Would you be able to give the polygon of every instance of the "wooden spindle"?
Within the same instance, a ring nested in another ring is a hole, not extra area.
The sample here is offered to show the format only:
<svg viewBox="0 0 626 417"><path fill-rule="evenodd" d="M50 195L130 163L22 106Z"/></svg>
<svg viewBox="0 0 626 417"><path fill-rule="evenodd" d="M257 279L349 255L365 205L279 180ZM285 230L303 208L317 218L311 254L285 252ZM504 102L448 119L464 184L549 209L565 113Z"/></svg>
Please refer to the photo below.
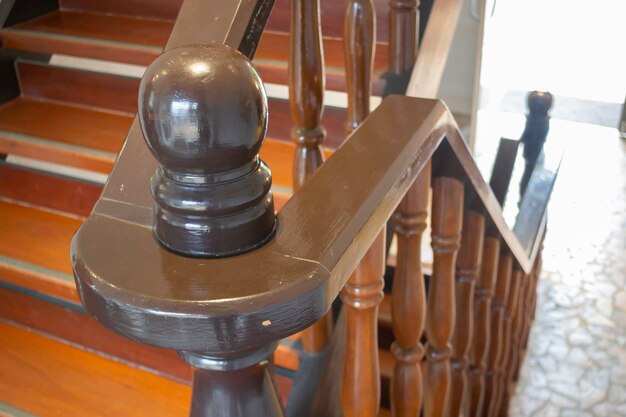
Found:
<svg viewBox="0 0 626 417"><path fill-rule="evenodd" d="M456 265L456 280L455 287L456 309L456 320L452 341L453 353L451 365L452 377L448 417L467 416L469 402L467 398L468 378L467 374L469 349L473 333L474 319L474 288L480 269L482 255L485 224L484 217L480 214L471 211L465 213L463 221L463 229L460 248Z"/></svg>
<svg viewBox="0 0 626 417"><path fill-rule="evenodd" d="M512 258L510 254L501 254L499 260L495 291L495 293L492 301L490 326L491 330L491 335L489 349L487 370L485 374L485 395L483 409L483 414L490 417L495 417L494 413L495 403L497 399L497 388L498 384L497 371L497 367L499 366L503 350L503 320L505 304L508 296L510 278L512 270Z"/></svg>
<svg viewBox="0 0 626 417"><path fill-rule="evenodd" d="M348 0L344 23L344 53L346 65L346 72L348 100L347 117L347 131L350 132L358 127L370 111L371 78L375 49L376 19L372 0Z"/></svg>
<svg viewBox="0 0 626 417"><path fill-rule="evenodd" d="M344 417L377 417L380 404L380 377L377 333L378 307L383 298L385 258L385 227L383 229L351 276L341 294L346 313L346 339L341 391L341 403ZM347 134L357 128L369 113L370 109L369 103L375 44L375 15L372 0L348 0L344 22L344 52L346 67L348 102L348 118L346 128Z"/></svg>
<svg viewBox="0 0 626 417"><path fill-rule="evenodd" d="M511 355L505 369L506 373L505 378L503 401L500 408L500 416L507 417L511 397L510 386L519 366L522 351L521 340L523 325L524 304L529 285L529 281L532 273L527 275L522 276L519 291L518 300L514 309L512 318L511 349Z"/></svg>
<svg viewBox="0 0 626 417"><path fill-rule="evenodd" d="M419 25L419 0L389 0L389 68L390 72L396 75L401 75L412 69L415 63L418 51Z"/></svg>
<svg viewBox="0 0 626 417"><path fill-rule="evenodd" d="M319 0L291 0L291 29L289 67L289 100L292 118L294 122L290 138L296 145L293 164L293 185L294 191L298 190L323 163L323 153L321 147L326 133L320 122L323 111L324 88L325 82L322 40L320 30L320 9ZM327 346L332 333L332 314L327 314L319 321L303 332L301 340L305 351L311 353L319 353Z"/></svg>
<svg viewBox="0 0 626 417"><path fill-rule="evenodd" d="M378 236L340 294L344 304L346 319L346 339L344 363L341 390L341 402L344 417L374 417L378 416L380 397L380 376L378 354L378 340L377 331L378 307L383 298L385 258L385 231L383 230Z"/></svg>
<svg viewBox="0 0 626 417"><path fill-rule="evenodd" d="M480 276L476 287L474 309L474 319L475 327L470 354L470 365L468 374L469 384L469 417L478 417L483 415L485 391L485 376L487 356L491 338L490 324L491 320L491 305L497 273L500 250L500 239L492 237L486 237L484 242L483 255Z"/></svg>
<svg viewBox="0 0 626 417"><path fill-rule="evenodd" d="M502 352L496 367L497 390L496 390L493 415L498 416L502 415L502 406L505 401L505 396L507 392L508 378L509 373L508 364L512 357L513 343L513 321L514 313L517 309L519 298L519 293L523 272L516 266L512 271L509 287L509 292L504 306L502 326L503 326L502 348Z"/></svg>
<svg viewBox="0 0 626 417"><path fill-rule="evenodd" d="M396 361L390 391L392 415L396 417L414 417L419 415L422 403L422 377L421 364L424 354L424 348L420 340L424 330L426 311L426 298L421 264L422 236L426 227L431 175L431 164L427 163L409 190L393 216L393 224L397 239L397 260L392 293L392 326L395 339L391 349Z"/></svg>
<svg viewBox="0 0 626 417"><path fill-rule="evenodd" d="M433 270L429 286L426 323L426 333L428 342L426 354L425 375L424 417L443 417L447 413L451 378L450 360L452 351L450 343L454 328L455 312L455 298L454 277L457 252L459 247L462 223L464 187L461 182L452 178L439 177L433 180L432 215L432 232Z"/></svg>

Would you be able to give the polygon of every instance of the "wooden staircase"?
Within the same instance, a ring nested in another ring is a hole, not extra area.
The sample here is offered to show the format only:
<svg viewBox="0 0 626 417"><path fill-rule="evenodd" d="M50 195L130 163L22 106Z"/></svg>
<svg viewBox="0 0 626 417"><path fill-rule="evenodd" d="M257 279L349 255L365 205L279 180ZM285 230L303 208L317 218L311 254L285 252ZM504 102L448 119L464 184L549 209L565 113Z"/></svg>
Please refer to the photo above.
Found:
<svg viewBox="0 0 626 417"><path fill-rule="evenodd" d="M189 412L191 369L175 352L130 341L100 325L83 311L72 274L69 249L71 238L91 212L102 191L104 179L110 172L133 124L141 75L145 67L160 55L173 29L182 0L148 0L122 1L60 0L58 7L52 6L29 18L9 15L10 24L0 30L5 71L17 87L1 95L6 101L0 104L0 151L7 159L0 164L0 359L0 385L0 416L141 416L182 416ZM293 124L287 93L289 81L290 5L288 0L277 0L253 61L268 89L269 126L260 157L271 167L276 210L280 210L294 192L294 158L297 148L291 133ZM332 97L326 105L320 123L326 131L322 153L328 159L346 138L346 78L343 31L345 3L328 0L321 1L321 15L327 96ZM389 1L374 0L377 14L376 49L371 82L373 95L380 97L389 85ZM389 385L397 362L390 350L393 340L390 294L384 295L379 318L380 376L383 394L380 415L390 415ZM299 333L281 341L274 355L277 387L284 401L289 397L302 350ZM445 60L435 57L436 73L442 73ZM422 95L435 95L427 88Z"/></svg>
<svg viewBox="0 0 626 417"><path fill-rule="evenodd" d="M123 144L137 108L137 96L141 70L160 54L171 31L181 1L106 1L62 0L57 9L0 29L5 62L12 62L19 88L0 107L0 152L9 160L0 164L0 353L0 415L81 416L186 415L189 406L191 369L173 352L138 344L116 335L87 316L80 305L70 266L69 247L71 238L91 210L103 189L100 181L86 180L83 170L108 175ZM289 1L278 0L254 61L265 82L280 94L269 98L270 117L267 138L260 155L272 169L278 209L289 197L293 181L292 164L295 146L290 142L291 118L287 98L281 91L288 82L287 65L289 50ZM341 103L345 85L342 31L344 4L325 0L322 4L322 25L328 89L338 91ZM379 21L373 92L381 95L387 63L387 0L376 0ZM277 380L283 397L287 398L299 360L295 339L283 341L277 352L276 363L281 370ZM322 120L327 133L324 143L326 158L345 140L346 109L327 105ZM388 351L381 352L384 376L389 378L393 364ZM111 68L110 62L137 65L120 76L117 63Z"/></svg>

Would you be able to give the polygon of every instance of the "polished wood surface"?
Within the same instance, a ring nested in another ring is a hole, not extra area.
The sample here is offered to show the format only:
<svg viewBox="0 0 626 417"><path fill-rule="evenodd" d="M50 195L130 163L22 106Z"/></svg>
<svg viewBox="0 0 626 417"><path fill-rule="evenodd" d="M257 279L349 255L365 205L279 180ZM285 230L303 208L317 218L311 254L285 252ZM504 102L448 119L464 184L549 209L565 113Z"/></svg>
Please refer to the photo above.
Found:
<svg viewBox="0 0 626 417"><path fill-rule="evenodd" d="M102 190L102 186L83 181L47 174L28 169L6 164L0 164L0 198L6 198L49 209L71 213L81 217L87 217L91 211Z"/></svg>
<svg viewBox="0 0 626 417"><path fill-rule="evenodd" d="M477 417L483 416L485 391L485 374L489 349L491 342L491 301L493 296L498 267L500 250L500 240L493 237L485 237L483 247L483 253L480 272L476 285L474 305L474 328L470 352L470 364L468 374L469 395L468 416Z"/></svg>
<svg viewBox="0 0 626 417"><path fill-rule="evenodd" d="M451 375L450 362L452 351L450 343L455 323L455 287L454 282L456 258L460 242L462 229L464 188L462 183L454 178L440 177L433 179L432 218L431 224L432 230L433 271L429 284L426 323L426 335L428 342L426 356L424 382L425 389L424 404L424 417L446 417L449 408Z"/></svg>
<svg viewBox="0 0 626 417"><path fill-rule="evenodd" d="M48 211L44 211L22 205L0 200L0 216L3 220L0 224L0 254L29 264L38 266L58 272L68 274L73 273L67 253L72 236L81 224L79 219ZM46 239L40 239L43 235Z"/></svg>
<svg viewBox="0 0 626 417"><path fill-rule="evenodd" d="M511 256L507 253L501 253L498 264L498 269L494 296L492 300L490 325L491 331L487 369L485 375L485 393L483 409L483 414L489 417L495 417L495 407L497 400L499 380L498 376L498 372L504 352L503 350L504 338L504 330L503 321L505 305L509 292L513 261Z"/></svg>
<svg viewBox="0 0 626 417"><path fill-rule="evenodd" d="M388 22L389 32L389 70L395 74L400 75L413 68L417 56L419 31L419 19L418 0L389 0L389 18Z"/></svg>
<svg viewBox="0 0 626 417"><path fill-rule="evenodd" d="M292 118L294 122L291 133L291 139L296 145L293 163L293 188L296 192L323 163L322 143L326 133L320 122L324 107L323 101L325 76L320 25L320 7L319 0L291 0L291 39L289 55L289 99ZM303 333L302 341L304 350L308 352L321 352L327 345L332 334L332 315L328 314Z"/></svg>
<svg viewBox="0 0 626 417"><path fill-rule="evenodd" d="M0 353L5 360L0 361L0 401L11 404L25 411L42 417L63 415L68 416L141 416L160 417L186 416L189 408L190 390L189 386L74 347L0 322Z"/></svg>
<svg viewBox="0 0 626 417"><path fill-rule="evenodd" d="M341 293L346 316L346 341L341 390L341 402L344 417L374 417L378 415L380 402L380 371L378 357L377 316L378 306L382 300L384 282L383 277L385 266L385 234L384 229L376 238L351 276Z"/></svg>
<svg viewBox="0 0 626 417"><path fill-rule="evenodd" d="M503 404L509 405L506 397L508 390L509 362L512 360L514 347L513 342L513 321L514 313L518 307L520 286L523 275L520 270L514 267L510 278L509 291L506 301L503 318L503 335L502 352L500 360L497 366L497 376L498 381L496 393L496 397L492 415L499 417L502 411L501 408ZM504 410L505 416L507 410Z"/></svg>
<svg viewBox="0 0 626 417"><path fill-rule="evenodd" d="M22 97L52 101L56 101L94 108L116 111L133 115L137 109L137 94L139 86L139 79L122 76L48 65L41 63L16 61L16 66L20 82L20 92Z"/></svg>
<svg viewBox="0 0 626 417"><path fill-rule="evenodd" d="M456 316L452 344L453 349L451 365L452 374L448 417L467 416L469 402L468 377L469 353L474 332L474 310L475 284L479 274L481 265L485 224L484 217L477 212L465 211L464 216L461 243L456 264L455 296L456 302Z"/></svg>
<svg viewBox="0 0 626 417"><path fill-rule="evenodd" d="M523 322L524 306L529 284L530 275L523 275L521 280L515 308L512 312L511 325L511 351L507 362L504 369L505 374L503 386L504 392L502 396L502 400L499 412L501 416L506 417L508 414L509 406L512 395L511 384L520 364L521 350L522 350L521 341L523 326Z"/></svg>
<svg viewBox="0 0 626 417"><path fill-rule="evenodd" d="M390 391L390 396L392 415L396 417L418 416L421 410L423 398L423 380L421 366L424 355L424 347L420 341L424 332L426 313L426 299L422 266L422 236L426 228L431 178L431 165L427 164L405 196L392 217L392 222L397 238L397 258L391 301L391 322L395 340L391 348L395 361Z"/></svg>
<svg viewBox="0 0 626 417"><path fill-rule="evenodd" d="M346 4L344 27L344 55L346 59L346 73L348 98L347 121L346 129L349 133L361 124L370 111L371 80L375 53L376 17L372 0L349 0Z"/></svg>

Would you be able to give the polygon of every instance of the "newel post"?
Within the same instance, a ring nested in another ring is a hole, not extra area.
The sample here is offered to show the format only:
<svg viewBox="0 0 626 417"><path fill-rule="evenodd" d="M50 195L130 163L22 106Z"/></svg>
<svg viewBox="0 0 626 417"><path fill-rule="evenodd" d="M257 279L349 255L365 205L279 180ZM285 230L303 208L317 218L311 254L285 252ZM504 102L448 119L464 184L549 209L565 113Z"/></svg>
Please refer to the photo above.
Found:
<svg viewBox="0 0 626 417"><path fill-rule="evenodd" d="M174 49L163 54L148 68L141 83L139 95L139 116L144 139L160 165L151 182L151 190L154 200L154 235L162 246L180 255L211 258L234 255L251 250L265 243L273 234L275 223L270 170L257 156L265 135L267 120L267 100L262 81L248 58L226 45L211 44L206 46L191 46ZM223 351L217 346L206 346L206 351L186 351L182 341L179 348L180 356L194 368L192 403L190 415L194 417L223 416L233 417L268 416L284 416L269 360L277 345L252 346L244 351Z"/></svg>

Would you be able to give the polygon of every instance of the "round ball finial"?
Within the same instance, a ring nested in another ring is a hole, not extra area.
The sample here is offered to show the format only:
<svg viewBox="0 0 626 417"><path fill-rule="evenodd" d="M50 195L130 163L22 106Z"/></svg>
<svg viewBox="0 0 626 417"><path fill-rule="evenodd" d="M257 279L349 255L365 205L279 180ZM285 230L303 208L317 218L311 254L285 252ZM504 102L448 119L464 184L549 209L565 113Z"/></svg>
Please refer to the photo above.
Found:
<svg viewBox="0 0 626 417"><path fill-rule="evenodd" d="M141 82L139 94L139 119L146 143L160 165L151 182L152 194L155 200L155 235L165 247L181 254L195 256L227 256L250 250L266 241L272 234L275 222L270 171L258 156L267 128L267 99L262 81L249 59L234 49L222 44L211 44L180 47L164 53L149 66Z"/></svg>
<svg viewBox="0 0 626 417"><path fill-rule="evenodd" d="M527 98L527 105L530 113L536 115L547 115L553 104L553 96L550 92L532 91Z"/></svg>

